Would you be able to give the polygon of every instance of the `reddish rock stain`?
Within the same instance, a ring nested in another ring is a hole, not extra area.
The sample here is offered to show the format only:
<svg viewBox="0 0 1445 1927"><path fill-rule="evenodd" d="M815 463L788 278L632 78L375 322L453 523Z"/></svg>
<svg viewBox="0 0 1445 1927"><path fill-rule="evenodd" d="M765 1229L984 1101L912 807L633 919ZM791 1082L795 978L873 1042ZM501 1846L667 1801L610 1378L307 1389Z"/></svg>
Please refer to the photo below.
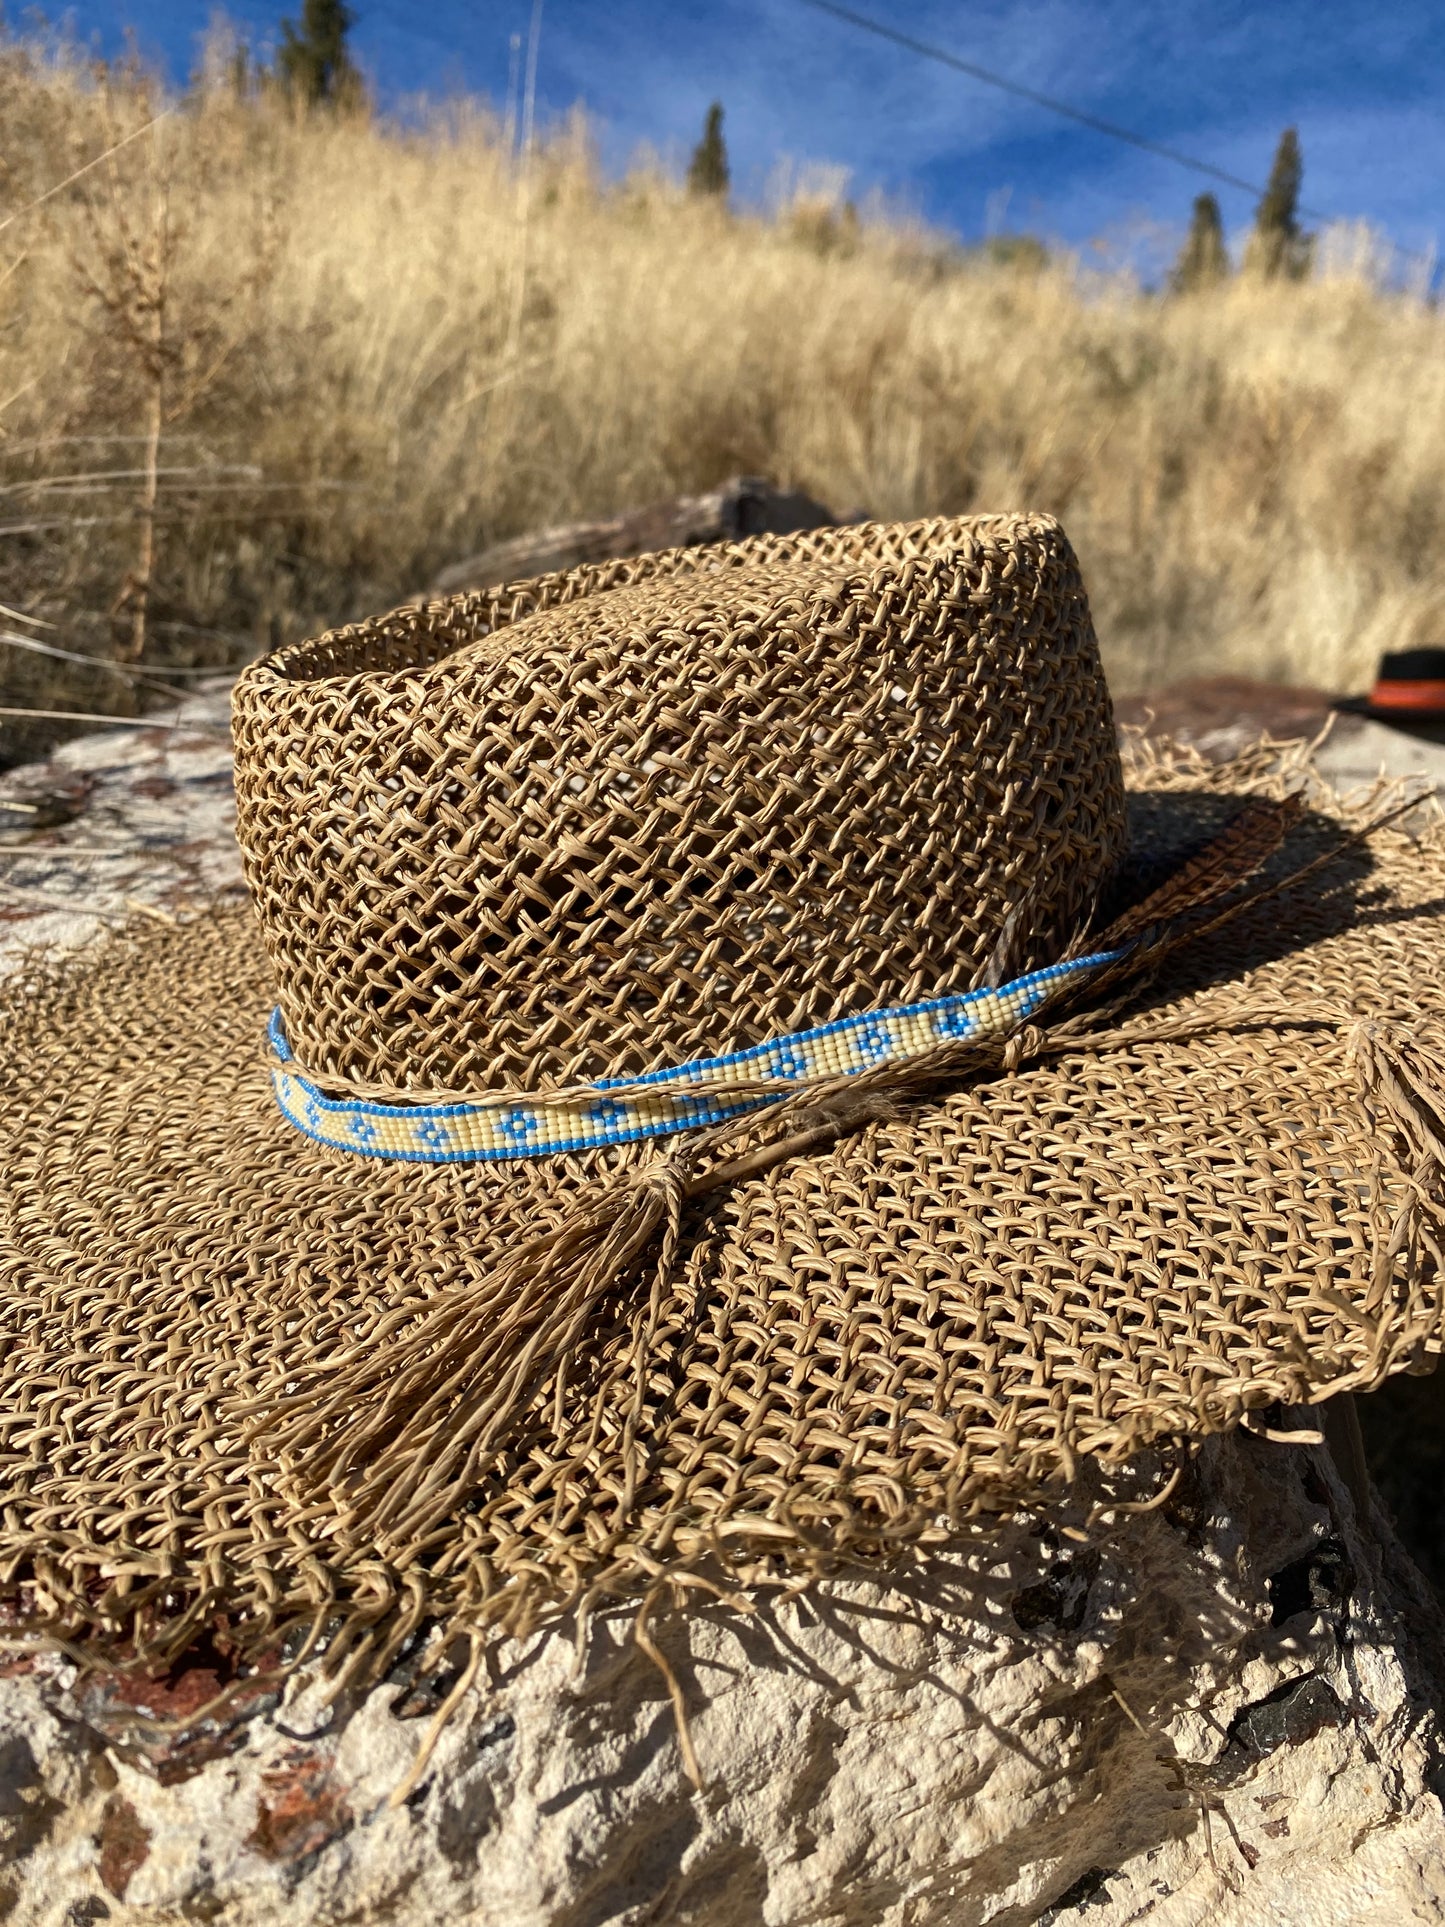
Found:
<svg viewBox="0 0 1445 1927"><path fill-rule="evenodd" d="M268 1859L293 1861L314 1853L351 1828L353 1817L340 1784L332 1775L330 1759L322 1755L296 1752L279 1766L262 1774L256 1824L247 1842Z"/></svg>
<svg viewBox="0 0 1445 1927"><path fill-rule="evenodd" d="M194 1666L168 1678L151 1677L143 1672L118 1670L103 1677L104 1690L112 1703L132 1709L149 1718L170 1721L186 1721L217 1700L223 1690L223 1683L215 1670L208 1666Z"/></svg>
<svg viewBox="0 0 1445 1927"><path fill-rule="evenodd" d="M144 1768L165 1785L178 1784L213 1759L225 1757L244 1743L246 1723L275 1704L279 1690L274 1678L264 1673L241 1682L230 1677L224 1660L198 1649L189 1664L183 1662L169 1676L153 1677L141 1667L96 1671L81 1684L76 1695L83 1719L127 1760Z"/></svg>
<svg viewBox="0 0 1445 1927"><path fill-rule="evenodd" d="M98 1838L100 1878L107 1890L117 1899L123 1899L130 1881L148 1857L152 1836L129 1801L117 1793L107 1801Z"/></svg>

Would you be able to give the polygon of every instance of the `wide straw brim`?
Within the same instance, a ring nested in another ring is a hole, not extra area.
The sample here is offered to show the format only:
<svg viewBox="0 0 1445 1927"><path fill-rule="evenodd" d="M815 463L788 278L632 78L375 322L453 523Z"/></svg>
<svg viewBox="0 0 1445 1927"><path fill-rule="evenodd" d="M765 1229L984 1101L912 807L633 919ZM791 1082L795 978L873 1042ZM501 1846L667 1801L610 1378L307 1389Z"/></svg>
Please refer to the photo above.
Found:
<svg viewBox="0 0 1445 1927"><path fill-rule="evenodd" d="M1419 1065L1445 1060L1445 831L1432 822L1414 836L1390 829L1186 952L1175 975L1096 1040L925 1099L911 1099L823 1151L795 1157L690 1206L673 1263L622 1283L534 1395L498 1467L438 1512L426 1465L398 1455L386 1528L360 1521L350 1483L317 1480L302 1455L278 1457L264 1420L320 1369L383 1349L443 1294L477 1291L521 1242L557 1225L600 1174L641 1167L655 1146L489 1167L390 1165L316 1147L276 1111L263 1044L274 988L249 911L130 932L68 964L40 965L5 1002L0 1199L0 1570L21 1623L162 1660L216 1621L254 1653L308 1623L374 1670L423 1624L521 1626L546 1611L675 1579L751 1579L944 1536L967 1518L1048 1498L1089 1453L1117 1462L1148 1443L1185 1441L1421 1363L1442 1336L1433 1235L1438 1177ZM1145 760L1132 777L1143 869L1220 821L1240 796L1300 778L1262 754L1217 773L1189 760ZM1335 828L1324 804L1280 862L1328 845Z"/></svg>

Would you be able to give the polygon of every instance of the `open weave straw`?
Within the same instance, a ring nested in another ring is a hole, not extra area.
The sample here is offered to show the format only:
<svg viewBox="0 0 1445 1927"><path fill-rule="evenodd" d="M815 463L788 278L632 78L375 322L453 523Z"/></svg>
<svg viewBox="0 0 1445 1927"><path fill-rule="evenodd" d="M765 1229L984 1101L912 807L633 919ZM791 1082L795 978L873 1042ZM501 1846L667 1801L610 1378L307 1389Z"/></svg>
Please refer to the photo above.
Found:
<svg viewBox="0 0 1445 1927"><path fill-rule="evenodd" d="M595 1189L556 1228L527 1243L497 1267L485 1293L470 1287L439 1297L421 1320L404 1312L351 1353L331 1358L282 1403L264 1402L252 1433L304 1467L307 1480L345 1491L348 1520L368 1537L423 1538L498 1471L499 1449L515 1430L538 1381L563 1374L584 1341L601 1297L617 1290L656 1245L655 1298L675 1262L686 1203L741 1184L794 1157L819 1149L870 1120L895 1115L907 1097L1060 1048L1109 1036L1109 1014L1182 943L1199 938L1203 914L1236 891L1279 849L1301 809L1298 797L1252 803L1203 851L1091 941L1119 958L1087 983L1090 1015L1060 1022L1056 1006L1078 1001L1068 985L1040 1019L1017 1032L945 1042L911 1059L858 1075L819 1079L750 1116L679 1136L666 1155ZM1237 895L1218 921L1232 920L1249 901Z"/></svg>
<svg viewBox="0 0 1445 1927"><path fill-rule="evenodd" d="M23 1627L164 1665L201 1629L253 1659L321 1640L339 1677L379 1677L427 1629L524 1628L542 1613L681 1583L718 1586L938 1541L969 1519L1047 1497L1088 1452L1110 1462L1414 1365L1440 1343L1441 1064L1445 1064L1445 834L1428 824L1416 839L1337 806L1265 755L1216 772L1178 759L1136 764L1125 799L1072 557L1046 522L895 531L817 586L817 546L787 552L808 578L782 596L742 585L760 551L714 558L737 617L704 701L688 679L681 637L717 623L707 593L659 609L645 579L612 577L656 663L639 679L591 609L596 578L527 588L517 620L475 598L326 639L252 681L238 713L248 857L262 915L228 911L179 929L139 929L0 998L0 1129L0 1576ZM624 1075L879 1002L947 992L1112 935L1135 939L1130 971L1008 1042L800 1099L722 1136L490 1166L383 1165L312 1146L275 1108L260 1045L278 991L308 1069L404 1089ZM1016 737L1039 731L1012 782L965 821L940 718L1002 767ZM692 772L759 739L768 781L745 796L754 860ZM769 613L792 597L837 611L838 686ZM575 847L588 808L629 858L593 882ZM591 933L606 994L590 1003L559 929ZM822 836L797 792L850 767ZM484 728L487 680L539 733ZM759 721L799 716L790 761L772 760ZM631 748L613 759L595 725L604 698ZM835 887L857 929L845 940L823 915ZM380 779L363 785L365 742L389 744ZM1114 880L1128 802L1133 868ZM578 768L534 751L580 743ZM556 622L576 602L576 657ZM646 859L656 907L630 887ZM894 619L855 613L897 593ZM913 868L915 823L934 867ZM900 732L869 761L869 731ZM566 820L549 845L542 806ZM1094 702L1092 734L1067 722Z"/></svg>

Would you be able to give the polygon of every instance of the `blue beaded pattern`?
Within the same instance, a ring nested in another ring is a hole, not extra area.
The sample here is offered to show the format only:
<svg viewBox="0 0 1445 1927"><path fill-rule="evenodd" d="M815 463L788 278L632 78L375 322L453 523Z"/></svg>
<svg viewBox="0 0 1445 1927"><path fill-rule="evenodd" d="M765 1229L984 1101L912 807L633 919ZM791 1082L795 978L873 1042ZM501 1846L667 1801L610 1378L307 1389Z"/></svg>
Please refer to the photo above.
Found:
<svg viewBox="0 0 1445 1927"><path fill-rule="evenodd" d="M407 1106L327 1097L296 1070L279 1009L269 1021L273 1085L279 1108L293 1125L319 1143L371 1158L424 1163L492 1162L591 1149L672 1134L729 1119L778 1100L777 1087L753 1097L736 1093L738 1083L807 1083L905 1061L945 1041L1005 1036L1017 1029L1064 985L1093 974L1124 956L1128 946L1039 969L1009 984L847 1018L752 1048L632 1078L603 1080L582 1093L559 1098L519 1093L514 1103L481 1105L472 1101ZM728 1094L709 1093L709 1085L726 1085Z"/></svg>

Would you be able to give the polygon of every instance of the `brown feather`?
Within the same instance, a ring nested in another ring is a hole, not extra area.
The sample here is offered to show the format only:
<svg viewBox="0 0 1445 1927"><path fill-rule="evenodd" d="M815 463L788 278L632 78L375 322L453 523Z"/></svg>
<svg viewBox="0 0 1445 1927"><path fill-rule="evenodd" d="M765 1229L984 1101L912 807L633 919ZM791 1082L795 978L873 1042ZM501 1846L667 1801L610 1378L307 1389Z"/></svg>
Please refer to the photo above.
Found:
<svg viewBox="0 0 1445 1927"><path fill-rule="evenodd" d="M1277 852L1303 812L1302 798L1296 795L1281 800L1253 799L1232 819L1225 829L1140 903L1125 911L1101 936L1091 939L1090 948L1110 949L1133 940L1161 924L1174 921L1215 902L1254 875Z"/></svg>

